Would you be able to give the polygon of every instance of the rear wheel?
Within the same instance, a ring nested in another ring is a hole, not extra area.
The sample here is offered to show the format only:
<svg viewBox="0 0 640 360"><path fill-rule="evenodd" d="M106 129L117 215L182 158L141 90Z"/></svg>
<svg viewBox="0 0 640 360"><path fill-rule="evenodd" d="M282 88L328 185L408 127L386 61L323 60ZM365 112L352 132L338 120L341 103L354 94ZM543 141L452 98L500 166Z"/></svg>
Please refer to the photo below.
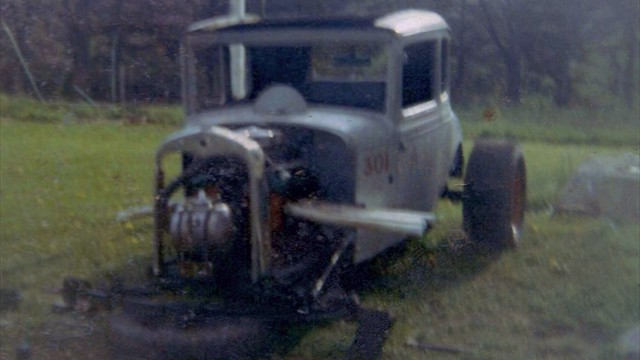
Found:
<svg viewBox="0 0 640 360"><path fill-rule="evenodd" d="M470 157L465 178L465 188L463 202L463 209L464 229L474 243L496 249L513 248L518 247L521 237L526 199L526 171L524 159L521 148L513 142L498 140L478 140L475 145Z"/></svg>

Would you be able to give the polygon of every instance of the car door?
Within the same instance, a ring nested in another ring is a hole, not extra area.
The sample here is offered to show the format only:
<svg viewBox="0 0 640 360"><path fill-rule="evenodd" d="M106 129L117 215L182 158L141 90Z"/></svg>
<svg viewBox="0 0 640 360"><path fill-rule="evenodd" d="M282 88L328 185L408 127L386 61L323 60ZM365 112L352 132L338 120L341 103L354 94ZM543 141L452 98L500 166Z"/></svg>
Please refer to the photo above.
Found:
<svg viewBox="0 0 640 360"><path fill-rule="evenodd" d="M405 46L402 73L402 115L398 123L400 141L398 159L398 202L397 207L419 210L432 210L442 190L448 174L446 162L449 155L449 144L451 137L451 130L441 116L437 94L440 92L440 74L439 39L435 38L412 43Z"/></svg>

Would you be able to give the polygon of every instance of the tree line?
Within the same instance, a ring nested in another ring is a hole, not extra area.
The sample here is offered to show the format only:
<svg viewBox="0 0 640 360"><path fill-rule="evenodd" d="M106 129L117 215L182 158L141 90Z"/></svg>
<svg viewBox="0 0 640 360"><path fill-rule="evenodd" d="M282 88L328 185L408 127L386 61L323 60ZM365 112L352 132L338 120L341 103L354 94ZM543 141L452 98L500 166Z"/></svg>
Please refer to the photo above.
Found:
<svg viewBox="0 0 640 360"><path fill-rule="evenodd" d="M457 103L476 103L491 100L515 106L533 98L553 101L558 106L603 106L618 105L637 106L639 89L640 0L535 0L395 0L247 0L247 11L267 17L284 17L375 15L402 8L423 8L436 11L445 17L452 29L452 92ZM179 50L182 33L190 22L226 13L229 0L54 0L0 0L0 16L4 30L0 32L0 91L15 94L40 92L45 97L129 103L178 102L180 93Z"/></svg>

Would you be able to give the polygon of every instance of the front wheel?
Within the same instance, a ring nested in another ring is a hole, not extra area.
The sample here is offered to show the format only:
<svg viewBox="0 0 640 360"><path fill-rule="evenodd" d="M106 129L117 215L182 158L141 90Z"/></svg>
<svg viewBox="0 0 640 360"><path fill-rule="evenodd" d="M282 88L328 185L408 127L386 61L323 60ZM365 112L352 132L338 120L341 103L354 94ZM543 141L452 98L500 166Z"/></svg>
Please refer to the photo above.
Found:
<svg viewBox="0 0 640 360"><path fill-rule="evenodd" d="M510 141L482 139L476 142L468 163L465 179L465 188L463 198L463 213L464 229L474 243L496 249L514 248L519 245L523 226L526 197L526 171L524 158L520 146Z"/></svg>

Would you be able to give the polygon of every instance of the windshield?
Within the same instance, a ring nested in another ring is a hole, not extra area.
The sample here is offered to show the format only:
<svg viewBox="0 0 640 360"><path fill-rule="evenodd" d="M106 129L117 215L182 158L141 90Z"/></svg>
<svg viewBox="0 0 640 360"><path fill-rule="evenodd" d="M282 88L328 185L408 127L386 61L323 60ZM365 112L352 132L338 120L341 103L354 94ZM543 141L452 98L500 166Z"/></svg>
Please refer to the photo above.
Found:
<svg viewBox="0 0 640 360"><path fill-rule="evenodd" d="M387 62L385 47L381 43L367 42L352 42L334 40L324 42L291 46L273 45L247 46L243 45L197 44L192 46L192 53L188 60L190 64L188 96L197 99L194 104L195 110L202 110L219 106L233 102L251 101L267 88L275 84L285 84L293 87L310 103L353 107L384 111ZM238 67L239 55L242 59Z"/></svg>

